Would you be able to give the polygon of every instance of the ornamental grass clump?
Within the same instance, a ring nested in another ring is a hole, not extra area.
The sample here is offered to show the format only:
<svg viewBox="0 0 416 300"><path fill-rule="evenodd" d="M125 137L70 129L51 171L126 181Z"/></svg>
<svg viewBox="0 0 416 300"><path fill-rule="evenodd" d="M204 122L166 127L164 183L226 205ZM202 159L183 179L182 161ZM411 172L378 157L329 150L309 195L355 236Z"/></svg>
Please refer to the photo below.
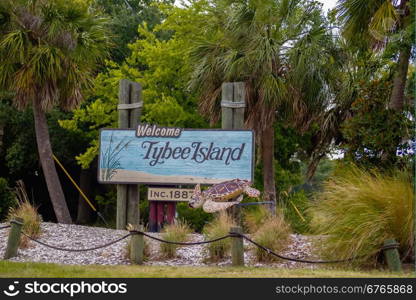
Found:
<svg viewBox="0 0 416 300"><path fill-rule="evenodd" d="M220 212L211 223L208 224L204 227L203 232L205 240L210 240L222 237L228 235L232 226L235 226L233 219L225 212ZM230 250L231 246L231 239L228 238L215 242L207 244L207 247L209 256L209 260L214 262L222 259L229 255Z"/></svg>
<svg viewBox="0 0 416 300"><path fill-rule="evenodd" d="M248 231L250 233L255 233L258 229L265 221L267 219L272 216L271 215L270 210L266 208L263 206L248 210L244 213L244 226Z"/></svg>
<svg viewBox="0 0 416 300"><path fill-rule="evenodd" d="M23 219L23 224L22 231L29 236L33 238L38 238L41 233L41 224L42 220L41 216L37 213L37 208L32 205L29 200L26 192L24 184L22 181L18 181L14 192L16 199L17 205L9 209L7 220L10 222L14 218L18 217ZM29 238L24 235L21 235L20 247L24 248L28 247L29 242Z"/></svg>
<svg viewBox="0 0 416 300"><path fill-rule="evenodd" d="M274 216L270 215L264 219L262 223L252 235L252 239L256 242L265 247L275 252L279 252L283 250L287 246L290 241L290 237L291 229L287 222L286 222L282 213L278 213L278 214ZM263 250L255 246L254 248L254 253L257 261L261 262L265 262L274 261L278 259L274 256Z"/></svg>
<svg viewBox="0 0 416 300"><path fill-rule="evenodd" d="M179 221L179 222L165 226L161 234L161 238L168 241L183 242L187 242L189 235L192 231L190 227L187 223L183 221ZM174 258L176 255L176 251L179 246L175 244L161 243L160 248L162 257L167 258Z"/></svg>
<svg viewBox="0 0 416 300"><path fill-rule="evenodd" d="M401 245L399 249L402 259L407 259L411 257L413 245L412 230L412 208L413 194L412 177L409 172L399 171L389 174L374 171L366 172L354 166L345 170L324 184L324 191L317 198L317 202L309 209L313 219L311 225L315 233L325 236L318 246L322 257L333 259L345 259L353 257L358 258L353 261L362 266L377 265L381 259L380 250L385 240L393 238Z"/></svg>

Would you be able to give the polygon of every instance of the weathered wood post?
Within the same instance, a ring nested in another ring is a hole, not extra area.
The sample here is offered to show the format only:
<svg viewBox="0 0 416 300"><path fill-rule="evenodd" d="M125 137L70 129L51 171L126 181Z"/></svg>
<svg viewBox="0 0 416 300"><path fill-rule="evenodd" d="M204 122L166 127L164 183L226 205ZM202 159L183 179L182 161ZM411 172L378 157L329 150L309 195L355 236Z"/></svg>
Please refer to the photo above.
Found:
<svg viewBox="0 0 416 300"><path fill-rule="evenodd" d="M227 82L222 84L222 99L221 103L222 111L222 129L243 129L244 125L245 99L245 82ZM241 224L241 216L240 207L236 206L231 208L231 213L237 224Z"/></svg>
<svg viewBox="0 0 416 300"><path fill-rule="evenodd" d="M148 230L151 232L156 232L158 231L157 220L157 202L155 201L149 201L149 215Z"/></svg>
<svg viewBox="0 0 416 300"><path fill-rule="evenodd" d="M393 239L389 239L384 242L383 249L384 256L388 266L389 270L393 272L402 272L402 266L398 249L399 244Z"/></svg>
<svg viewBox="0 0 416 300"><path fill-rule="evenodd" d="M167 210L166 219L167 224L173 224L175 219L176 209L176 202L172 201L171 202L167 202Z"/></svg>
<svg viewBox="0 0 416 300"><path fill-rule="evenodd" d="M130 260L132 264L143 264L144 254L144 236L141 234L133 234L132 236L131 234L130 245ZM143 226L140 225L138 230L143 232Z"/></svg>
<svg viewBox="0 0 416 300"><path fill-rule="evenodd" d="M14 219L10 221L11 228L10 229L7 243L6 250L4 255L4 259L9 259L9 258L17 256L17 253L20 242L21 232L24 220L22 218L16 217Z"/></svg>
<svg viewBox="0 0 416 300"><path fill-rule="evenodd" d="M157 232L161 231L163 227L165 219L165 212L164 214L165 208L165 202L161 201L157 201L157 222L156 220L157 226Z"/></svg>
<svg viewBox="0 0 416 300"><path fill-rule="evenodd" d="M233 266L244 266L244 250L243 239L241 236L235 235L237 236L231 237L232 241L231 247L232 263ZM237 226L235 227L231 227L230 230L230 234L242 234L243 232L241 227Z"/></svg>
<svg viewBox="0 0 416 300"><path fill-rule="evenodd" d="M120 129L136 129L140 121L141 112L143 104L141 93L142 89L140 84L126 79L121 79L119 86L119 106L118 104L119 117L118 124ZM133 225L139 225L139 185L135 184L119 184L117 187L117 218L116 223L117 229L124 229L128 222Z"/></svg>

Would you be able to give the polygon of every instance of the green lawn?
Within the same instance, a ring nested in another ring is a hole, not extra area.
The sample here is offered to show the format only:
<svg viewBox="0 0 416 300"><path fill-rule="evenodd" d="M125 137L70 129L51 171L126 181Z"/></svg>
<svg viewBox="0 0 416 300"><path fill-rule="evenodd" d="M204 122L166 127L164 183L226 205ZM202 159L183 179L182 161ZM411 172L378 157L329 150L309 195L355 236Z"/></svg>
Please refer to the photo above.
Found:
<svg viewBox="0 0 416 300"><path fill-rule="evenodd" d="M0 277L73 277L77 278L82 277L97 277L108 278L112 277L161 278L165 277L174 278L197 277L225 278L278 277L412 277L413 273L397 274L393 274L381 271L365 271L351 270L329 269L319 269L315 270L307 269L284 269L272 268L236 267L197 267L137 266L104 266L94 265L90 266L68 265L64 265L40 263L22 263L6 261L0 261Z"/></svg>

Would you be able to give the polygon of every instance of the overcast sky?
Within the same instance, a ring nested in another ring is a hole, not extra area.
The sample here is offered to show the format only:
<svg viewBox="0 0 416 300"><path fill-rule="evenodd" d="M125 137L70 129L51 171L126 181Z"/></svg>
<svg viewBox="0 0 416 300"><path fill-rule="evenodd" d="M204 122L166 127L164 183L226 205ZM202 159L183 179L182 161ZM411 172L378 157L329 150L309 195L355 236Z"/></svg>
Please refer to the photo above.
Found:
<svg viewBox="0 0 416 300"><path fill-rule="evenodd" d="M318 0L318 1L323 3L324 4L323 9L325 13L329 10L327 9L331 9L335 7L337 0Z"/></svg>

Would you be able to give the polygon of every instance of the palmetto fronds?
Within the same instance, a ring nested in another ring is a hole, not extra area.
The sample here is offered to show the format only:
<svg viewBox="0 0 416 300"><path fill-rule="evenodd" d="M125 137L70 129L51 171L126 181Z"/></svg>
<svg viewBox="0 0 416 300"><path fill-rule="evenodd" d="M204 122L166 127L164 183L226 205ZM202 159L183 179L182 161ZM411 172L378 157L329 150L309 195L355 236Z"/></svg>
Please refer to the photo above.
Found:
<svg viewBox="0 0 416 300"><path fill-rule="evenodd" d="M321 68L331 53L321 53L330 42L316 3L310 1L285 0L249 1L215 1L216 5L210 12L213 16L207 34L197 41L191 52L194 68L190 86L200 93L200 111L215 123L219 119L221 84L225 81L244 81L246 85L247 113L245 126L255 129L260 136L262 131L274 122L278 110L280 114L286 114L298 127L308 127L317 115L322 113L327 101L328 91L324 86L330 69Z"/></svg>
<svg viewBox="0 0 416 300"><path fill-rule="evenodd" d="M86 6L80 2L75 5L72 1L54 0L40 0L36 1L24 0L3 0L0 5L0 13L1 17L0 29L0 87L15 93L14 102L18 108L24 108L36 98L41 104L43 109L47 111L55 105L59 105L64 109L70 109L79 105L82 100L82 90L91 86L91 81L96 64L106 57L109 40L106 34L105 20L90 12Z"/></svg>
<svg viewBox="0 0 416 300"><path fill-rule="evenodd" d="M407 14L408 7L405 6L407 1L395 0L375 0L371 1L363 0L338 0L337 12L340 19L344 24L343 33L346 38L352 41L362 39L369 41L374 48L380 48L385 45L389 36L393 33L397 31L402 24L403 20L402 16Z"/></svg>

